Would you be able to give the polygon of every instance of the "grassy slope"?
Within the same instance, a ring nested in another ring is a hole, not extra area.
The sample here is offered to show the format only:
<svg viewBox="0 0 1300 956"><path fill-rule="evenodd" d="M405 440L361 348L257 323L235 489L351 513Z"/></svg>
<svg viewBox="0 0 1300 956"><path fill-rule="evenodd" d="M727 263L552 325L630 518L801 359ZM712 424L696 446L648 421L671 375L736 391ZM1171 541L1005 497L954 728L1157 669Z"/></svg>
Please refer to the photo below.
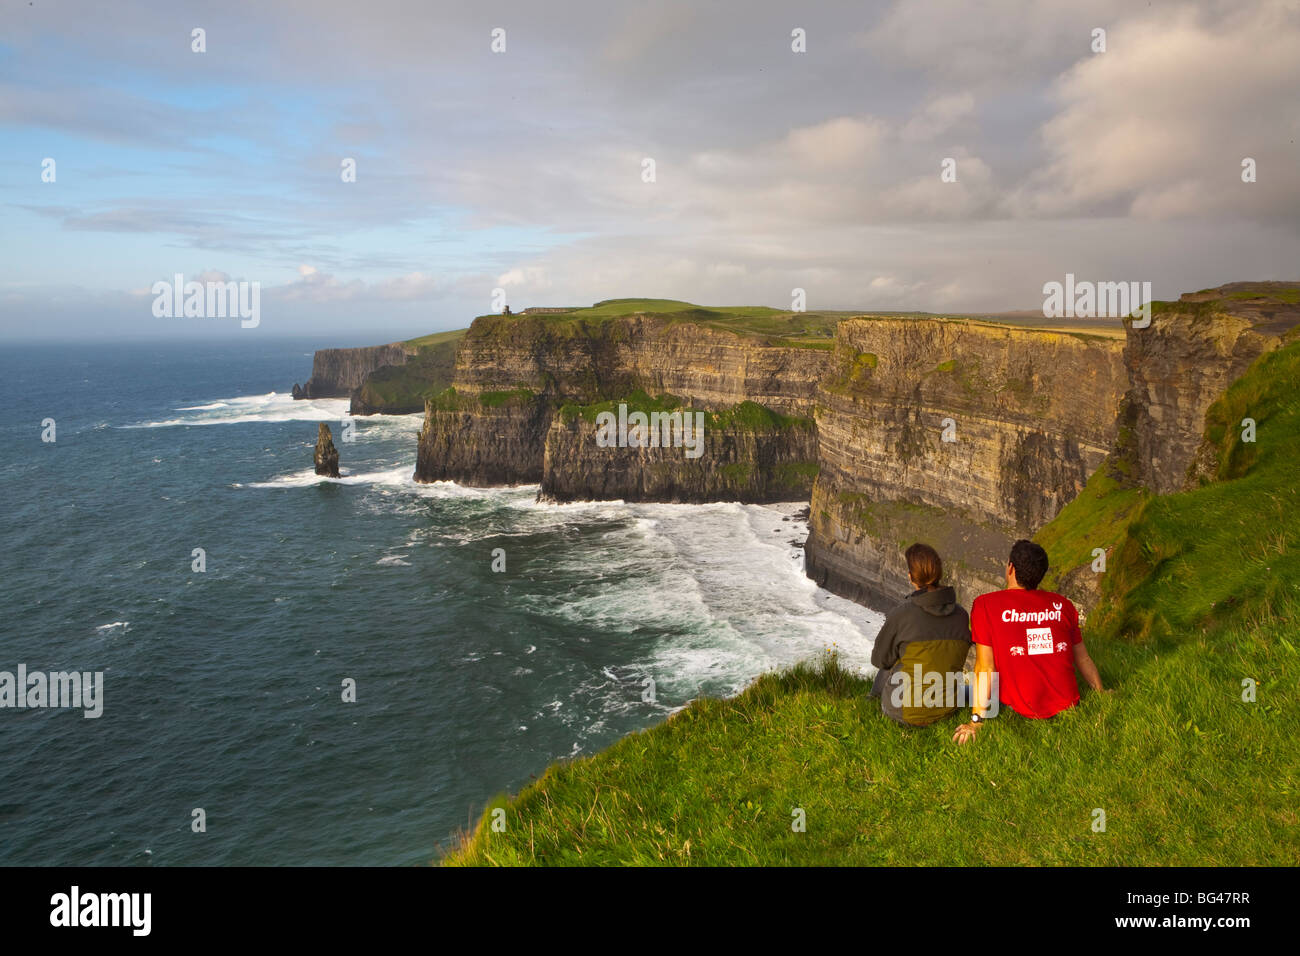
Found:
<svg viewBox="0 0 1300 956"><path fill-rule="evenodd" d="M1207 438L1219 448L1219 480L1183 494L1150 498L1136 514L1110 563L1095 624L1107 634L1146 639L1209 633L1218 621L1227 618L1267 624L1276 619L1278 610L1300 602L1300 493L1295 479L1300 467L1300 401L1293 384L1300 379L1300 342L1264 356L1207 413ZM1256 442L1243 442L1241 422L1249 416L1257 423Z"/></svg>
<svg viewBox="0 0 1300 956"><path fill-rule="evenodd" d="M461 329L427 335L406 341L404 345L413 346L417 350L404 365L384 367L368 375L361 388L361 399L370 406L388 411L418 411L422 409L424 398L447 388L452 381L456 350L467 329Z"/></svg>
<svg viewBox="0 0 1300 956"><path fill-rule="evenodd" d="M450 342L458 342L468 330L467 328L430 334L407 340L402 344L421 349Z"/></svg>
<svg viewBox="0 0 1300 956"><path fill-rule="evenodd" d="M452 864L1113 864L1298 864L1300 829L1296 808L1300 753L1294 734L1300 715L1295 686L1300 670L1300 571L1294 548L1300 531L1300 501L1293 481L1300 458L1300 402L1292 388L1300 373L1300 343L1263 358L1209 413L1207 433L1220 449L1221 481L1188 493L1155 498L1123 491L1105 476L1042 533L1054 557L1088 559L1093 546L1115 548L1086 637L1113 696L1085 691L1080 706L1049 721L1034 723L1006 711L970 747L958 748L948 741L957 716L918 732L885 720L863 684L829 660L762 678L733 700L696 700L665 724L628 736L594 757L556 764L512 800L495 800L474 834L444 862ZM1238 424L1247 413L1260 424L1257 443L1242 445ZM1257 702L1242 702L1244 678L1257 681ZM490 827L494 807L505 808L505 832ZM790 827L796 807L806 811L806 833ZM1106 811L1106 832L1093 832L1094 809Z"/></svg>
<svg viewBox="0 0 1300 956"><path fill-rule="evenodd" d="M1052 590L1066 571L1084 565L1093 565L1095 548L1105 549L1108 562L1131 520L1150 496L1144 490L1125 486L1108 463L1092 475L1084 490L1062 510L1055 520L1041 530L1034 539L1049 552L1051 567L1041 587Z"/></svg>

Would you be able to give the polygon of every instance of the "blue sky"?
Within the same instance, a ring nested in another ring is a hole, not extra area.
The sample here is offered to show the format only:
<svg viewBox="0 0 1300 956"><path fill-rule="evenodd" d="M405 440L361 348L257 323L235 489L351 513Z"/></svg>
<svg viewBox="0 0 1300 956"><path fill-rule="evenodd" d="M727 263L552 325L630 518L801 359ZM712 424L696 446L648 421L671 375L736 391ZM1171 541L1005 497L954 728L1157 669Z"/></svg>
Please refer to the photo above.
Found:
<svg viewBox="0 0 1300 956"><path fill-rule="evenodd" d="M504 287L514 307L646 295L722 304L788 305L793 287L805 288L809 307L973 311L1038 307L1043 283L1072 272L1083 279L1151 281L1159 297L1238 279L1300 279L1300 156L1297 152L1300 18L1296 2L1222 3L908 3L480 4L277 2L7 5L0 58L0 338L283 334L367 340L465 326ZM154 318L148 287L176 275L261 282L263 320L255 332L230 321ZM1258 182L1241 183L1239 162L1256 158ZM958 182L940 182L942 159L956 159ZM340 181L343 158L357 160L357 182ZM791 29L806 30L807 52L791 50ZM57 162L57 182L41 182L43 158ZM193 28L206 29L206 53L191 51ZM1089 48L1097 26L1108 31L1104 53ZM506 29L506 51L490 50L495 27ZM655 159L656 181L641 178L645 158Z"/></svg>

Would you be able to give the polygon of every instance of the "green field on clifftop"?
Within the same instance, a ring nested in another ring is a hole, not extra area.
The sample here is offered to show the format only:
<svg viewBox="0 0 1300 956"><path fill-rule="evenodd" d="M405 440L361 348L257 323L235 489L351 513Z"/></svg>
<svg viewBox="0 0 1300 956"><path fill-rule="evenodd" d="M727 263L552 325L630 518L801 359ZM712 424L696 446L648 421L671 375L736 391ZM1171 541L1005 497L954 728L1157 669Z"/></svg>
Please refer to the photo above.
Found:
<svg viewBox="0 0 1300 956"><path fill-rule="evenodd" d="M539 321L548 329L581 332L595 323L641 314L652 317L730 331L741 335L766 337L770 344L792 347L831 349L835 327L840 319L857 314L849 311L790 312L760 306L706 307L679 300L644 298L621 298L598 302L591 307L560 313L482 317L518 321Z"/></svg>
<svg viewBox="0 0 1300 956"><path fill-rule="evenodd" d="M1114 320L1078 319L1046 319L1034 312L950 314L936 314L913 311L843 310L790 311L761 306L703 306L681 300L649 298L622 298L599 301L592 306L559 312L480 315L476 321L486 322L493 331L512 336L528 322L561 336L584 336L607 321L638 315L698 325L764 339L768 345L826 350L833 349L836 325L847 318L885 319L910 318L991 325L1017 329L1041 329L1062 332L1080 337L1121 338L1124 334L1123 324Z"/></svg>
<svg viewBox="0 0 1300 956"><path fill-rule="evenodd" d="M477 829L443 862L454 865L657 864L873 864L1296 865L1300 860L1300 747L1294 742L1300 707L1295 690L1300 671L1300 493L1294 478L1300 471L1300 342L1261 358L1209 411L1206 430L1220 461L1217 480L1189 492L1157 497L1123 489L1121 471L1110 471L1039 534L1060 565L1089 561L1093 546L1112 551L1085 637L1111 694L1084 691L1080 705L1048 721L1029 721L1005 710L970 746L958 747L948 739L965 712L925 729L905 729L884 718L863 681L843 671L834 657L761 678L736 698L695 700L662 725L630 735L593 757L558 763L516 797L494 800ZM1247 416L1257 421L1257 442L1243 442L1240 422ZM504 809L505 831L491 828L491 810ZM801 810L807 830L791 828Z"/></svg>
<svg viewBox="0 0 1300 956"><path fill-rule="evenodd" d="M409 340L402 344L416 349L405 364L380 368L368 375L359 390L359 403L372 411L396 414L422 411L424 399L448 387L453 379L456 351L467 330L462 329L432 334Z"/></svg>

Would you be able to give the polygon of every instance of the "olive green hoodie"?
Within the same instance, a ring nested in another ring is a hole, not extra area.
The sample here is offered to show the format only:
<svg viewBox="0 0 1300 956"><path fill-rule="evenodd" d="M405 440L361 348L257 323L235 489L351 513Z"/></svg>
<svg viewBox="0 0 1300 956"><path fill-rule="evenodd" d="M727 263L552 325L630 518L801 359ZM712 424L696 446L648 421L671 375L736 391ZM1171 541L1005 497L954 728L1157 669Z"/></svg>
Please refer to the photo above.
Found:
<svg viewBox="0 0 1300 956"><path fill-rule="evenodd" d="M954 681L946 675L960 674L970 647L969 616L957 602L953 587L942 587L932 591L918 590L889 612L873 646L872 664L881 670L872 689L881 696L883 710L897 721L919 726L930 724L957 710L957 703L944 694L938 706L920 706L922 687L913 687L917 675L941 674L944 688L952 687ZM894 697L895 676L907 674L909 687L916 696L900 705Z"/></svg>

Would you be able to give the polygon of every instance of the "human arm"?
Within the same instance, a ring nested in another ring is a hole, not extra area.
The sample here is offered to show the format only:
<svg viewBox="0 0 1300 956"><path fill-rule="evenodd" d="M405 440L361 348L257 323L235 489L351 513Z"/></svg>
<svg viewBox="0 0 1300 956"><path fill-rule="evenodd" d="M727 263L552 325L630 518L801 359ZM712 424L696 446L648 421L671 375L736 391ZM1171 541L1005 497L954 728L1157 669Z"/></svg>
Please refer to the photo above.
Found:
<svg viewBox="0 0 1300 956"><path fill-rule="evenodd" d="M897 650L895 646L896 626L896 618L892 614L887 616L876 637L872 647L871 660L872 665L878 669L883 670L890 668L897 662L898 658Z"/></svg>
<svg viewBox="0 0 1300 956"><path fill-rule="evenodd" d="M1067 603L1069 614L1067 619L1070 626L1070 635L1069 639L1072 646L1074 666L1092 689L1101 692L1106 692L1097 667L1087 650L1083 642L1077 610L1072 603Z"/></svg>
<svg viewBox="0 0 1300 956"><path fill-rule="evenodd" d="M972 714L978 714L982 718L988 713L990 700L994 667L993 647L983 644L976 644L976 661L975 665L972 710ZM953 736L953 741L963 744L973 740L978 731L979 723L970 722L959 726Z"/></svg>
<svg viewBox="0 0 1300 956"><path fill-rule="evenodd" d="M1105 691L1097 666L1090 656L1084 643L1081 641L1073 646L1074 665L1092 689L1098 691Z"/></svg>

